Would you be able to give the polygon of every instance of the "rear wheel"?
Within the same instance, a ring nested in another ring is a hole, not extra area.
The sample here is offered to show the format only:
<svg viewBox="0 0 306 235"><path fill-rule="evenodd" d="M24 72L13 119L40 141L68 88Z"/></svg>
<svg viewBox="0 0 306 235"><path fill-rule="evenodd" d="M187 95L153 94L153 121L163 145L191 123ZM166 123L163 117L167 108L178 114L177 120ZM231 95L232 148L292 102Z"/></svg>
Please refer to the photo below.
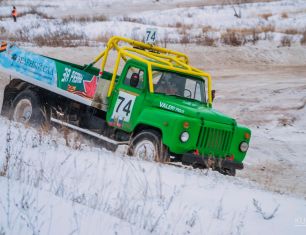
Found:
<svg viewBox="0 0 306 235"><path fill-rule="evenodd" d="M161 136L157 131L151 130L146 130L137 134L132 140L130 150L129 149L130 154L141 159L147 160L150 161L165 162L169 160L169 156L167 146L163 145L161 140Z"/></svg>
<svg viewBox="0 0 306 235"><path fill-rule="evenodd" d="M40 100L36 93L30 90L24 90L15 97L12 103L12 105L10 111L10 119L14 121L23 123L24 124L34 124L41 125L43 122L45 118L44 119L43 111Z"/></svg>

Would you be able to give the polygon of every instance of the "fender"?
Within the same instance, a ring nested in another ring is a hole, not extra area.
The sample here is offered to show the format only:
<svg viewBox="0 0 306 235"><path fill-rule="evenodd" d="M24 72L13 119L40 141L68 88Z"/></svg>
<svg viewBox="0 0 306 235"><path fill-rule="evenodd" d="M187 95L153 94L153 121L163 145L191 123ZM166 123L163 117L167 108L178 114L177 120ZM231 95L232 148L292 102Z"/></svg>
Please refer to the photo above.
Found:
<svg viewBox="0 0 306 235"><path fill-rule="evenodd" d="M170 151L179 154L185 153L192 150L195 150L199 134L201 123L200 119L193 118L191 117L187 117L181 114L152 107L146 107L141 113L138 117L136 124L133 129L140 124L144 124L161 130L162 136L162 140L165 145L169 147ZM180 142L180 136L183 131L187 131L190 135L190 139L186 143ZM188 128L184 127L184 123L188 122Z"/></svg>

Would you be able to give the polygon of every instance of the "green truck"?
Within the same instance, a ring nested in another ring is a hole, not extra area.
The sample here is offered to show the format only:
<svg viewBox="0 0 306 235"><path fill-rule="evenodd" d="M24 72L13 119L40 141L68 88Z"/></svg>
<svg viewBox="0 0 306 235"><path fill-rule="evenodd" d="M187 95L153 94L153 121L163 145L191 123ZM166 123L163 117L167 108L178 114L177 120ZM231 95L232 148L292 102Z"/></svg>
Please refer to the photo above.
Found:
<svg viewBox="0 0 306 235"><path fill-rule="evenodd" d="M0 73L10 77L10 81L5 88L1 113L18 122L38 124L50 121L76 130L100 139L115 146L128 145L128 154L147 160L164 162L177 161L197 167L210 168L217 170L222 174L235 175L236 170L243 169L243 161L247 152L251 135L250 129L238 124L234 119L218 112L212 108L214 95L209 74L191 66L188 58L185 54L160 47L121 37L112 37L107 44L106 49L89 64L79 65L37 54L21 49L12 43L1 42L0 57ZM116 52L116 61L112 73L105 70L111 50ZM102 65L99 69L93 66L100 60Z"/></svg>

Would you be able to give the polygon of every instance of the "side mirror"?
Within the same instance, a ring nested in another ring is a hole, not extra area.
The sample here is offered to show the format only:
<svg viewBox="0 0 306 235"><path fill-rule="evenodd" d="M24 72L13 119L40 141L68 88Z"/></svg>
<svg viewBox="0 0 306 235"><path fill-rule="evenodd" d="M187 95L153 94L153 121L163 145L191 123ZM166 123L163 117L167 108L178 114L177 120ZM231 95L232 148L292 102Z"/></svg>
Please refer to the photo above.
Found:
<svg viewBox="0 0 306 235"><path fill-rule="evenodd" d="M139 74L137 73L133 73L130 79L130 85L133 87L137 87L137 86L139 82Z"/></svg>
<svg viewBox="0 0 306 235"><path fill-rule="evenodd" d="M215 98L216 90L212 90L211 92L212 102Z"/></svg>

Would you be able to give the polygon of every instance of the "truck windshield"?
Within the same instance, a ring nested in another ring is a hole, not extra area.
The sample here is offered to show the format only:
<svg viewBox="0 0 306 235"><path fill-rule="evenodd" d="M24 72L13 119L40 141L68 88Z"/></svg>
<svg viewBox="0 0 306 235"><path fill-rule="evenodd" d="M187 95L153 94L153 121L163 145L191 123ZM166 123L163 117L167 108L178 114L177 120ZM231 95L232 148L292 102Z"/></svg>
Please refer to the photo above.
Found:
<svg viewBox="0 0 306 235"><path fill-rule="evenodd" d="M162 93L168 95L173 95L177 96L191 99L196 100L202 102L206 102L205 93L205 85L204 80L199 80L195 78L189 77L186 75L165 71L155 70L153 72L153 77L154 93Z"/></svg>

